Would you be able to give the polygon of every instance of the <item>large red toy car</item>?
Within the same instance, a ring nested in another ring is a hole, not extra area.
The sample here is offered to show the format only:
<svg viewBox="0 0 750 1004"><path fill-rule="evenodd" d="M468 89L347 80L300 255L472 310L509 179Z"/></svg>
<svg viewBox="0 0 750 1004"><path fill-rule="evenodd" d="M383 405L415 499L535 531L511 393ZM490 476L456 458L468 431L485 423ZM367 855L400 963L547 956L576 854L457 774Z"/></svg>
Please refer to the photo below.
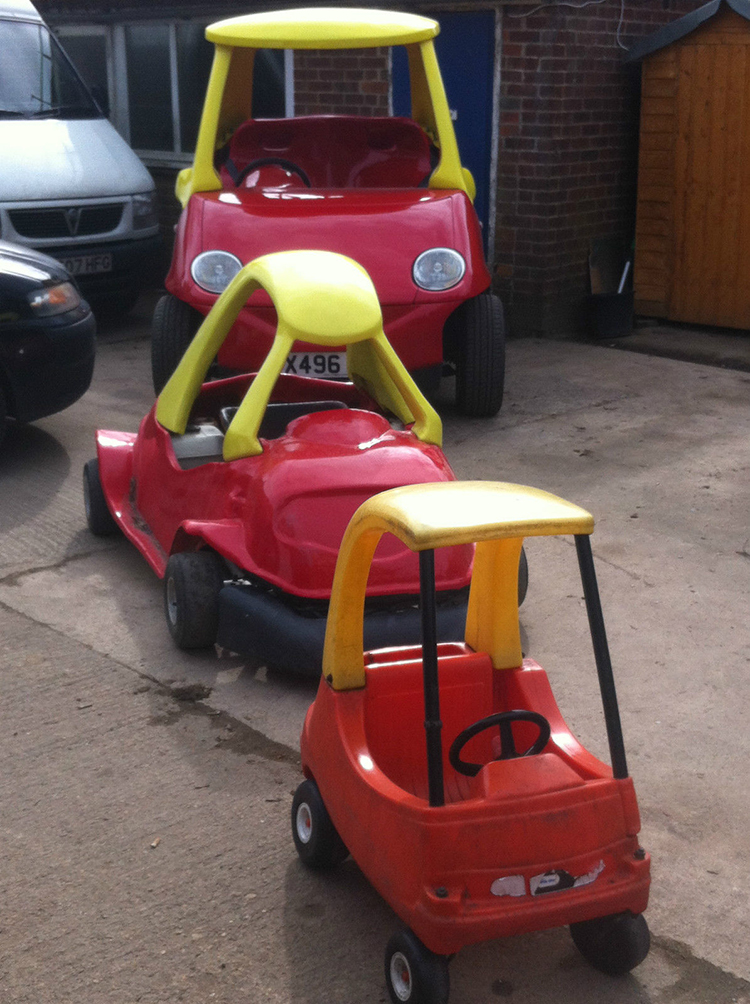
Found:
<svg viewBox="0 0 750 1004"><path fill-rule="evenodd" d="M338 254L312 251L269 254L245 267L218 301L136 435L106 430L97 432L97 459L85 464L84 483L87 519L94 534L121 529L164 580L166 621L177 644L185 648L210 646L216 641L227 649L306 672L320 672L325 620L339 543L351 515L365 498L396 485L455 478L441 449L441 423L385 339L376 292L362 267ZM401 643L419 637L417 559L393 540L379 549L368 588L367 639ZM246 299L262 290L271 298L279 321L275 337L259 373L202 384L208 366ZM293 343L300 338L324 351L333 344L345 346L352 383L281 374ZM441 624L449 637L463 626L472 552L467 548L440 561ZM525 591L525 564L519 588Z"/></svg>
<svg viewBox="0 0 750 1004"><path fill-rule="evenodd" d="M385 976L393 1003L444 1004L449 994L448 958L464 946L497 937L568 924L577 947L592 965L611 974L625 973L643 960L649 949L649 931L643 914L649 894L649 857L638 844L639 812L627 765L590 544L593 520L587 512L550 494L508 483L457 482L397 488L365 502L355 515L343 539L332 592L321 684L306 719L300 744L305 777L292 804L292 833L301 861L312 867L330 867L350 855L408 928L392 937L385 954ZM603 701L612 765L607 767L579 744L562 718L543 668L521 653L515 574L524 536L574 534ZM373 553L385 532L420 554L423 647L382 648L362 654L362 603ZM435 610L435 554L477 541L465 633L438 645Z"/></svg>
<svg viewBox="0 0 750 1004"><path fill-rule="evenodd" d="M242 265L262 254L296 248L337 251L361 262L372 278L383 309L385 332L406 367L426 390L436 385L446 363L455 369L457 406L468 415L495 415L502 403L504 372L504 322L501 302L489 291L491 278L484 259L480 227L473 205L474 181L460 162L452 121L432 42L440 27L433 20L412 14L340 8L310 9L246 15L213 24L205 31L216 50L192 167L180 172L176 190L183 207L166 288L154 314L152 357L155 390L160 391L216 297ZM265 120L251 118L254 55L258 49L350 49L404 45L409 58L412 98L412 118L319 115ZM261 296L242 309L217 361L227 369L257 370L271 344L276 323L270 299ZM290 353L286 371L334 377L345 375L344 346L321 348L299 341Z"/></svg>

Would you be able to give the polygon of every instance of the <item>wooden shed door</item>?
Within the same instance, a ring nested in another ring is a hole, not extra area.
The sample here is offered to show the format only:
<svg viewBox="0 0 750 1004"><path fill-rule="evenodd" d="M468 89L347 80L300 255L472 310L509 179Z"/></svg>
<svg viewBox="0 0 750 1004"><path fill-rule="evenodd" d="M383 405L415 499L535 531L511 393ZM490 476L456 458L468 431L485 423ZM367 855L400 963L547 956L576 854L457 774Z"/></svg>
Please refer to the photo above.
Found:
<svg viewBox="0 0 750 1004"><path fill-rule="evenodd" d="M750 22L735 16L729 19L716 18L715 30L703 30L677 47L677 130L675 155L674 218L674 253L671 289L669 297L669 317L673 320L750 329L750 116Z"/></svg>

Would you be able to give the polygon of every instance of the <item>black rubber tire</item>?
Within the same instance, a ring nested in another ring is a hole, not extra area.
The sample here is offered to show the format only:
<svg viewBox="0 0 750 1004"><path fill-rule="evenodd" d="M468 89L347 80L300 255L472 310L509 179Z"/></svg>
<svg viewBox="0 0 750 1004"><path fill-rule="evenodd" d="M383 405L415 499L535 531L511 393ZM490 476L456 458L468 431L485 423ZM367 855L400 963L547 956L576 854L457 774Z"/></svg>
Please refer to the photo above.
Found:
<svg viewBox="0 0 750 1004"><path fill-rule="evenodd" d="M394 934L387 944L385 955L385 978L391 1001L395 1004L444 1004L448 1001L450 985L448 963L448 958L434 953L427 949L411 930L405 929Z"/></svg>
<svg viewBox="0 0 750 1004"><path fill-rule="evenodd" d="M227 574L222 560L215 552L208 550L174 553L168 560L164 577L164 609L168 628L175 643L179 648L188 650L212 647L216 639L219 615L219 595Z"/></svg>
<svg viewBox="0 0 750 1004"><path fill-rule="evenodd" d="M518 607L522 605L526 597L528 589L528 562L525 550L522 546L519 560L518 581Z"/></svg>
<svg viewBox="0 0 750 1004"><path fill-rule="evenodd" d="M319 870L332 868L344 861L349 853L328 814L316 783L308 778L298 786L293 799L291 813L292 834L296 850L303 864L310 868Z"/></svg>
<svg viewBox="0 0 750 1004"><path fill-rule="evenodd" d="M650 947L650 935L648 925L642 914L636 915L629 912L624 912L570 925L570 932L576 946L585 959L593 968L612 976L624 975L640 964L647 957Z"/></svg>
<svg viewBox="0 0 750 1004"><path fill-rule="evenodd" d="M97 536L108 536L117 532L119 528L109 509L101 484L98 459L92 459L85 463L83 470L83 484L84 504L87 522L90 532Z"/></svg>
<svg viewBox="0 0 750 1004"><path fill-rule="evenodd" d="M112 321L124 317L130 313L140 298L140 289L130 288L115 293L94 295L87 299L97 319L101 319L105 321Z"/></svg>
<svg viewBox="0 0 750 1004"><path fill-rule="evenodd" d="M498 413L502 405L504 389L505 365L505 327L503 306L499 298L488 291L464 302L457 310L451 319L452 341L456 372L456 406L462 414L474 417L492 417Z"/></svg>
<svg viewBox="0 0 750 1004"><path fill-rule="evenodd" d="M159 299L156 305L152 321L151 361L152 367L152 379L155 392L159 394L181 359L203 319L202 315L188 304L167 293Z"/></svg>
<svg viewBox="0 0 750 1004"><path fill-rule="evenodd" d="M7 425L7 406L4 393L0 385L0 444L1 444L5 436Z"/></svg>

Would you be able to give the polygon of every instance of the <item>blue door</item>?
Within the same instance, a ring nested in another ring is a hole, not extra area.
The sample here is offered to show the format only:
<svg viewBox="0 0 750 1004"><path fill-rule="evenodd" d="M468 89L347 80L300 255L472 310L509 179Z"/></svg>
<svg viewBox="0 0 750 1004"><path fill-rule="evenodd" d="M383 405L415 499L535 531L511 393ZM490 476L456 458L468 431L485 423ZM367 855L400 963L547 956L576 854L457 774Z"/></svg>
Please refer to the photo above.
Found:
<svg viewBox="0 0 750 1004"><path fill-rule="evenodd" d="M452 114L462 163L472 172L477 188L475 206L483 228L485 253L487 249L491 176L493 91L495 48L495 13L489 11L439 12L431 14L440 24L441 30L434 42ZM402 46L393 49L393 94L394 114L410 117L410 97L407 58Z"/></svg>

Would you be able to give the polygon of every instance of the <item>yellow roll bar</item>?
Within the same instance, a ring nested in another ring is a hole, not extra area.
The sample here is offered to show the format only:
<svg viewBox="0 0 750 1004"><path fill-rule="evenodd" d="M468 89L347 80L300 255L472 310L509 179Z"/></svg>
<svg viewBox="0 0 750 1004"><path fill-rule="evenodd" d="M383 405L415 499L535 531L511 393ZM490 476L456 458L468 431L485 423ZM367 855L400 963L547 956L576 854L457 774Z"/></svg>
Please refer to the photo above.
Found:
<svg viewBox="0 0 750 1004"><path fill-rule="evenodd" d="M352 518L342 540L333 583L323 658L323 674L334 689L344 690L364 687L363 624L365 591L372 558L383 533L390 532L415 552L469 543L477 543L469 600L465 640L476 651L488 652L495 669L513 668L522 662L517 595L518 562L524 537L592 533L594 521L589 512L552 494L525 486L499 482L445 482L406 486L381 493L362 504Z"/></svg>
<svg viewBox="0 0 750 1004"><path fill-rule="evenodd" d="M349 377L379 403L409 425L420 440L440 446L443 429L438 415L423 396L388 341L383 330L382 314L375 289L365 270L349 257L326 251L286 251L262 256L242 268L213 306L157 400L156 420L172 433L184 434L194 403L211 364L245 302L258 287L267 290L277 312L278 324L273 344L226 432L223 445L224 460L233 460L262 453L258 431L272 391L296 340L330 348L346 345Z"/></svg>

